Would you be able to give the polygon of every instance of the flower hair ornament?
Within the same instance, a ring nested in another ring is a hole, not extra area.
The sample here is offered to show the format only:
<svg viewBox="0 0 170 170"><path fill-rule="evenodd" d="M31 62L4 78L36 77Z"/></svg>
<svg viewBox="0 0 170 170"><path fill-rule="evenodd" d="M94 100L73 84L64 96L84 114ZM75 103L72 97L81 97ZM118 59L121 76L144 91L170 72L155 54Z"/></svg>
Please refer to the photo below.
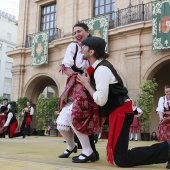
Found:
<svg viewBox="0 0 170 170"><path fill-rule="evenodd" d="M170 85L168 83L166 86L165 84L163 88L162 86L162 91L165 91L165 89L170 88Z"/></svg>
<svg viewBox="0 0 170 170"><path fill-rule="evenodd" d="M95 69L91 66L90 65L87 69L87 72L90 76L93 75Z"/></svg>

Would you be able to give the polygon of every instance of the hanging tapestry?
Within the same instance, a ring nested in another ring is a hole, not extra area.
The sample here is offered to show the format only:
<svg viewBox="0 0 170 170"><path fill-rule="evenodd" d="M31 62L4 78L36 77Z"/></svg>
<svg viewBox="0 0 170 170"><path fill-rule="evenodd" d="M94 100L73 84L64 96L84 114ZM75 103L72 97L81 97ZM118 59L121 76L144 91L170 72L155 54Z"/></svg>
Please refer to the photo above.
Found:
<svg viewBox="0 0 170 170"><path fill-rule="evenodd" d="M48 62L48 31L44 31L40 32L33 34L32 41L32 54L31 52L32 59L31 64L32 66L36 66L44 64L47 64Z"/></svg>
<svg viewBox="0 0 170 170"><path fill-rule="evenodd" d="M109 15L103 15L103 16L91 18L91 19L84 20L83 22L88 25L88 26L90 30L91 35L94 36L100 37L104 39L105 40L107 44L106 43L106 47L105 51L108 52L108 35L109 19Z"/></svg>
<svg viewBox="0 0 170 170"><path fill-rule="evenodd" d="M154 1L152 7L152 18L153 25L152 29L153 43L153 50L160 49L165 49L170 48L170 0L164 0L160 1Z"/></svg>

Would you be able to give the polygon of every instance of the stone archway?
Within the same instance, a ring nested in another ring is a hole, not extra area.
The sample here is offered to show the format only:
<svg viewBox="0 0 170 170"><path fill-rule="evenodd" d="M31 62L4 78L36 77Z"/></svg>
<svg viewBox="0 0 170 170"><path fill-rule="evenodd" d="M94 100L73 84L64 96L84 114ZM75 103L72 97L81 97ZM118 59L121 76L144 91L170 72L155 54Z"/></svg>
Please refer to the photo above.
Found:
<svg viewBox="0 0 170 170"><path fill-rule="evenodd" d="M159 60L154 63L153 64L148 70L145 75L143 79L145 80L150 79L156 78L155 79L158 84L158 88L156 92L155 91L154 99L155 103L154 101L155 111L158 103L159 97L164 95L163 87L167 84L170 84L170 77L169 79L170 71L170 56L166 56L164 57L163 57ZM157 131L158 124L159 120L159 118L157 114L152 114L151 119L151 126L150 131Z"/></svg>
<svg viewBox="0 0 170 170"><path fill-rule="evenodd" d="M44 89L48 86L49 86L55 91L55 95L59 95L59 93L58 82L50 77L48 76L50 75L37 75L33 77L29 80L24 88L23 95L24 96L28 97L32 102L33 103L35 104L40 93L42 93Z"/></svg>
<svg viewBox="0 0 170 170"><path fill-rule="evenodd" d="M36 75L29 80L24 88L23 92L23 96L25 96L29 98L33 105L35 107L37 100L38 97L48 85L49 86L54 90L56 96L60 95L59 94L58 82L54 79L52 78L48 75L45 75L39 74L37 75ZM36 123L37 125L36 117L35 119L36 114L34 114L33 117L32 125L31 126L32 128L36 128Z"/></svg>

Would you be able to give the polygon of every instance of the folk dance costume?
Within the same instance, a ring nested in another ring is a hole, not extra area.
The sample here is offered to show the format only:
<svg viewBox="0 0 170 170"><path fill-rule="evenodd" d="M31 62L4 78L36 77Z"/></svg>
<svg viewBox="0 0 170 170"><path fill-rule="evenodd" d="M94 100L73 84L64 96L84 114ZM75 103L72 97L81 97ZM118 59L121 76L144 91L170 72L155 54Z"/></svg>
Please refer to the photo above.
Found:
<svg viewBox="0 0 170 170"><path fill-rule="evenodd" d="M2 104L0 104L0 108L1 106L5 106L9 109L11 109L11 105L8 103L8 99L6 98L4 98ZM1 123L0 128L3 127L3 126L5 122L5 116L2 114L0 118L0 125ZM7 134L7 131L3 132L5 133L0 134L0 137L5 138L5 134Z"/></svg>
<svg viewBox="0 0 170 170"><path fill-rule="evenodd" d="M114 161L117 166L124 167L130 167L140 165L147 165L151 164L164 163L169 161L168 151L170 151L170 142L165 142L145 147L139 147L128 150L129 136L129 129L132 122L134 116L132 108L132 101L130 101L125 87L123 87L119 76L115 73L114 69L110 63L105 60L101 61L97 60L93 65L95 69L94 76L94 80L99 84L94 84L97 90L93 95L93 98L97 104L103 102L99 100L98 95L100 95L101 90L103 86L107 87L106 86L105 82L109 81L109 85L108 98L107 103L103 106L99 106L101 114L102 113L109 116L109 134L107 146L107 159L109 163L114 164ZM112 73L112 78L106 78L103 80L104 76L111 76ZM99 82L98 79L102 79L101 85ZM106 90L108 89L103 88Z"/></svg>
<svg viewBox="0 0 170 170"><path fill-rule="evenodd" d="M16 132L18 126L18 122L15 115L11 109L8 110L6 106L2 106L1 109L1 111L5 113L5 117L6 121L4 125L5 128L8 128L9 138L11 138L23 136L23 138L25 138L25 134L22 132Z"/></svg>
<svg viewBox="0 0 170 170"><path fill-rule="evenodd" d="M139 107L135 106L133 109L134 115L133 121L130 127L130 140L133 140L133 135L135 132L135 141L139 140L138 139L138 134L140 131L140 124L138 115L141 113L143 113L143 112Z"/></svg>
<svg viewBox="0 0 170 170"><path fill-rule="evenodd" d="M108 115L109 119L109 132L107 148L107 158L108 162L112 164L116 163L117 166L124 167L130 167L140 165L145 165L163 163L170 161L170 141L154 144L150 146L132 148L132 149L128 150L129 136L129 129L132 122L134 116L132 108L132 101L129 100L128 93L127 89L123 85L123 83L120 77L116 71L113 67L111 63L104 59L105 57L104 53L105 47L105 42L102 38L96 37L89 37L81 42L86 46L83 50L84 54L92 60L94 60L93 66L95 70L93 75L91 79L93 86L89 87L89 83L85 75L79 76L78 77L81 82L85 84L88 89L88 91L92 91L94 86L96 90L92 94L94 101L98 104L100 113L105 114L103 115ZM98 54L102 53L101 56L102 61L97 59L97 56L88 54L91 52L87 46L90 47ZM168 163L167 168L170 169Z"/></svg>
<svg viewBox="0 0 170 170"><path fill-rule="evenodd" d="M31 106L30 106L27 108L28 107L24 108L24 109L22 113L22 115L24 115L23 121L21 127L21 132L22 130L25 134L26 132L29 137L31 133L30 128L31 123L32 119L32 115L34 114L34 108Z"/></svg>
<svg viewBox="0 0 170 170"><path fill-rule="evenodd" d="M104 123L105 119L104 117L99 117L101 116L98 112L97 106L94 102L90 95L81 84L76 81L77 75L79 73L74 73L69 76L65 90L60 97L59 104L59 109L60 113L57 119L57 129L62 133L67 133L67 135L62 135L66 140L68 144L68 148L64 153L59 156L60 158L67 157L73 152L77 152L76 147L74 143L74 133L79 139L82 146L82 153L86 156L91 155L91 161L99 160L99 156L94 143L93 132L101 132L102 128L102 124ZM67 48L65 56L63 61L61 71L63 71L66 67L71 68L76 72L82 73L86 70L89 65L88 60L84 60L81 51L81 47L76 43L71 43ZM73 162L77 163L76 160L73 159ZM74 132L70 132L73 130Z"/></svg>
<svg viewBox="0 0 170 170"><path fill-rule="evenodd" d="M0 114L0 128L2 128L4 126L5 122L5 115L1 113ZM0 138L5 138L5 132L1 134L0 133Z"/></svg>
<svg viewBox="0 0 170 170"><path fill-rule="evenodd" d="M162 96L164 97L160 97L158 104L158 106L156 110L157 113L159 113L159 112L163 114L163 118L166 120L164 122L160 122L158 126L158 141L163 141L170 140L170 100L167 100L166 96Z"/></svg>

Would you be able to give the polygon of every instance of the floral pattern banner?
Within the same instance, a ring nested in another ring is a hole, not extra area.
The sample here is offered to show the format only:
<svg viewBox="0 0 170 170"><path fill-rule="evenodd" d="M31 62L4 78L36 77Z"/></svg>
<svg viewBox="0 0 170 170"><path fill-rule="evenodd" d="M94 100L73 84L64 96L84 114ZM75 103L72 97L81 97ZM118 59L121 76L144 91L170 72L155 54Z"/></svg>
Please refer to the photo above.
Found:
<svg viewBox="0 0 170 170"><path fill-rule="evenodd" d="M152 7L152 18L153 25L152 29L153 43L153 50L161 49L165 49L170 48L170 0L164 0L160 1L154 1Z"/></svg>
<svg viewBox="0 0 170 170"><path fill-rule="evenodd" d="M32 66L36 66L44 64L47 64L48 62L48 31L44 31L40 32L33 34L32 41L32 54L31 52L32 59L31 64Z"/></svg>
<svg viewBox="0 0 170 170"><path fill-rule="evenodd" d="M90 30L91 35L94 36L100 37L104 39L106 42L107 43L105 51L108 52L108 35L109 19L109 15L103 15L103 16L91 18L91 19L84 20L83 22L87 24Z"/></svg>

